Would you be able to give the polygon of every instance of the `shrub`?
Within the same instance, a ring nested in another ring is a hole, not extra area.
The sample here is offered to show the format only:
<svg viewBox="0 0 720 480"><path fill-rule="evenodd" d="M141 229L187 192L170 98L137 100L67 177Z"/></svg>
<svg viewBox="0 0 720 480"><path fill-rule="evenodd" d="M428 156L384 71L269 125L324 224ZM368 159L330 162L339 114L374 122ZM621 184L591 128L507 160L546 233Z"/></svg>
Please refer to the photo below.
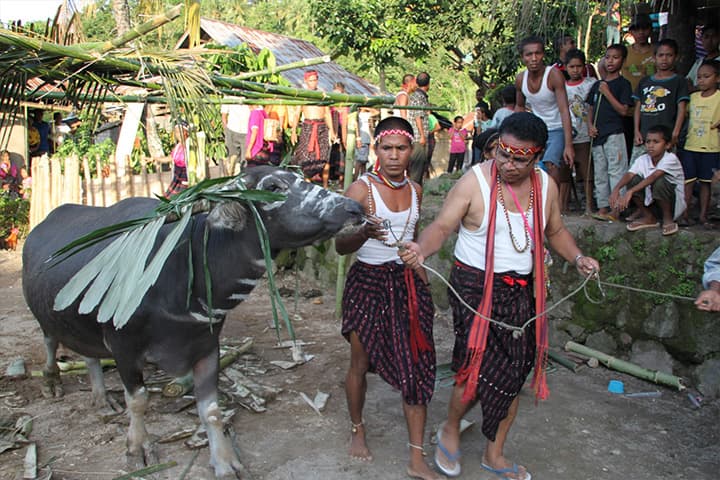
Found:
<svg viewBox="0 0 720 480"><path fill-rule="evenodd" d="M20 236L23 236L27 233L29 221L30 200L13 196L7 192L1 190L0 195L0 239L4 239L9 235L12 228L17 227L20 231Z"/></svg>

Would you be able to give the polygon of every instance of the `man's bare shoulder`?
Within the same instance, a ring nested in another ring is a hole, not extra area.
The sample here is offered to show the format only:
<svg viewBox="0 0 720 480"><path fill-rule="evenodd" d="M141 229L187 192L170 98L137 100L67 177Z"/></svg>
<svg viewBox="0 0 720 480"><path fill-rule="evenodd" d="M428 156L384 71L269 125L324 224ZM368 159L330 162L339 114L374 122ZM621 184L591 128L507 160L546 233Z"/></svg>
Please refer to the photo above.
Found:
<svg viewBox="0 0 720 480"><path fill-rule="evenodd" d="M358 179L351 184L345 192L345 196L351 198L364 204L364 200L367 198L368 192L368 185L364 180Z"/></svg>

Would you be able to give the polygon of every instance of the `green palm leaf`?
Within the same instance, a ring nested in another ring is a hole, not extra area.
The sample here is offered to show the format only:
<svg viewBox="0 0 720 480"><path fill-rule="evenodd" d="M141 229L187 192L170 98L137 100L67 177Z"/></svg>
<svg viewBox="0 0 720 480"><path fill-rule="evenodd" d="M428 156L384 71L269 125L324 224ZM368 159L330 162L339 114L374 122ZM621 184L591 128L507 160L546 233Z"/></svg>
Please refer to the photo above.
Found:
<svg viewBox="0 0 720 480"><path fill-rule="evenodd" d="M118 245L122 245L125 239L130 234L126 232L120 237L114 241L89 262L69 280L63 288L58 293L55 298L53 309L57 311L63 310L71 305L82 293L85 289L100 273L105 265L112 259L113 251Z"/></svg>

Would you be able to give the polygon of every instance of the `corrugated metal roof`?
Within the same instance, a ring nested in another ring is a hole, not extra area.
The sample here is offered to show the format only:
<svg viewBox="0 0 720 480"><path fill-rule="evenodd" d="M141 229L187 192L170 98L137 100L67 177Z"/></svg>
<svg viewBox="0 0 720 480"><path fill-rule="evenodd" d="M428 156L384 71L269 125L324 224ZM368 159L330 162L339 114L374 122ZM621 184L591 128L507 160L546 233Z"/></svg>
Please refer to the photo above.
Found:
<svg viewBox="0 0 720 480"><path fill-rule="evenodd" d="M325 56L324 52L308 41L219 21L205 18L201 18L200 25L203 32L215 42L230 47L245 43L256 51L266 48L275 55L277 66L306 59ZM303 69L301 68L285 71L280 74L295 87L303 88L303 79L304 71L310 69L318 70L319 76L319 89L328 92L332 91L334 83L341 82L345 85L347 94L380 95L379 89L362 78L346 70L334 62L328 62Z"/></svg>

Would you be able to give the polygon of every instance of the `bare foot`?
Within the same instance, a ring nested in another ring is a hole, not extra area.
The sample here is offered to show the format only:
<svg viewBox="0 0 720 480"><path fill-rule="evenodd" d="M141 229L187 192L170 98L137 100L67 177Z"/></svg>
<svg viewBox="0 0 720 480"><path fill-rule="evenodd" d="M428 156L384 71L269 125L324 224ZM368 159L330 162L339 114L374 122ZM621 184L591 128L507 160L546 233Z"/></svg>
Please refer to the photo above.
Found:
<svg viewBox="0 0 720 480"><path fill-rule="evenodd" d="M407 474L409 477L424 480L442 480L448 478L431 469L425 462L421 462L417 463L412 462L407 468Z"/></svg>
<svg viewBox="0 0 720 480"><path fill-rule="evenodd" d="M349 455L354 458L364 461L372 461L373 458L366 444L365 435L365 428L362 423L358 425L353 425L351 433L351 437L349 451Z"/></svg>
<svg viewBox="0 0 720 480"><path fill-rule="evenodd" d="M501 457L492 462L488 460L484 455L481 463L482 468L493 473L503 479L510 480L530 480L531 476L525 467L520 465L515 464L509 461L505 457Z"/></svg>

